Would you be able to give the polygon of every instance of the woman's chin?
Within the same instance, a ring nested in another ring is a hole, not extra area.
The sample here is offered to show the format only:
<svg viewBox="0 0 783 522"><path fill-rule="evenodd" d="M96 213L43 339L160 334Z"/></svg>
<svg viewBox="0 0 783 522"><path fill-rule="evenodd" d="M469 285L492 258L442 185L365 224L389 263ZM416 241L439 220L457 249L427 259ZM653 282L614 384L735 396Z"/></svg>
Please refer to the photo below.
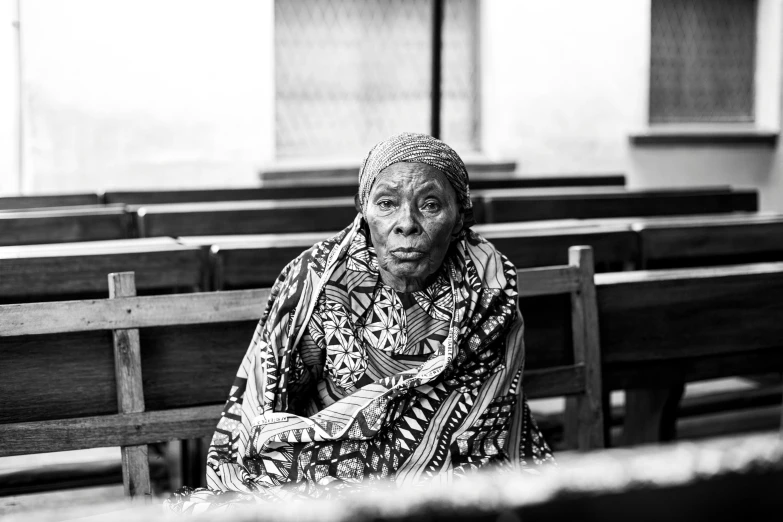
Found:
<svg viewBox="0 0 783 522"><path fill-rule="evenodd" d="M400 263L389 264L385 270L381 269L381 276L385 283L400 292L408 292L422 289L425 281L429 274L426 265L422 267L420 263L406 262L398 262Z"/></svg>

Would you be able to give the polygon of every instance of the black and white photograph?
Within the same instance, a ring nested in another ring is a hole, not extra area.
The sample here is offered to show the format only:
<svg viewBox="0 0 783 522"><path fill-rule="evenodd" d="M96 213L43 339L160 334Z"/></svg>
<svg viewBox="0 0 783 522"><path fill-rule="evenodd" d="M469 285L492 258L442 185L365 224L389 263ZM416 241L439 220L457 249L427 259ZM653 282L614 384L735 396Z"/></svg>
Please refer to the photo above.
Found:
<svg viewBox="0 0 783 522"><path fill-rule="evenodd" d="M783 515L783 144L783 0L0 0L0 518L5 522L536 522L779 521Z"/></svg>

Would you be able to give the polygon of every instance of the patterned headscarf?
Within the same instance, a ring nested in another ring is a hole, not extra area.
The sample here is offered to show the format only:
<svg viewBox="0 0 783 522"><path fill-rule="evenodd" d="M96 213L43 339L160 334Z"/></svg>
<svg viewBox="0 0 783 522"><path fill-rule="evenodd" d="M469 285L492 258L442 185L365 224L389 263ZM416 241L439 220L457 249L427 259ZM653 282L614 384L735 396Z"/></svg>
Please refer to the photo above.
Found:
<svg viewBox="0 0 783 522"><path fill-rule="evenodd" d="M372 148L363 162L359 175L359 203L363 213L366 209L367 201L373 185L379 174L386 168L393 164L401 162L414 162L426 164L443 172L454 189L456 193L460 209L465 215L465 225L472 223L472 204L470 196L468 172L462 160L454 150L441 140L425 134L405 132L390 137L378 143Z"/></svg>

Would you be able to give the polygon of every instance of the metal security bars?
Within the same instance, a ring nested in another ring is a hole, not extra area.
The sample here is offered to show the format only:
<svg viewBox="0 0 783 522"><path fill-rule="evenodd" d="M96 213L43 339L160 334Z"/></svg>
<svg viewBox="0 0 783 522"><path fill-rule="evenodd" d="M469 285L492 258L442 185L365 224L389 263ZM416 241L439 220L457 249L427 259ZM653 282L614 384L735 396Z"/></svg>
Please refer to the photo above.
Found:
<svg viewBox="0 0 783 522"><path fill-rule="evenodd" d="M754 81L757 2L753 0L652 0L650 93L650 123L719 122L752 122L754 118Z"/></svg>
<svg viewBox="0 0 783 522"><path fill-rule="evenodd" d="M355 159L376 142L396 132L406 130L438 134L460 150L476 150L478 141L477 78L477 0L276 0L275 6L276 149L278 157L334 157ZM440 24L436 23L439 11L443 17Z"/></svg>

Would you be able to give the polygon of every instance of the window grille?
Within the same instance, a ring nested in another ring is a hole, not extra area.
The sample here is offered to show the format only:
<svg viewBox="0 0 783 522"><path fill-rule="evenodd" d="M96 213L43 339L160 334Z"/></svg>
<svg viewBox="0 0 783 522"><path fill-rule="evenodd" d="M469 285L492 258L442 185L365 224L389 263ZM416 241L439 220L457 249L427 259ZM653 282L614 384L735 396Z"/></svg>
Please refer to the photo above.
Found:
<svg viewBox="0 0 783 522"><path fill-rule="evenodd" d="M432 56L432 0L275 0L276 149L278 157L328 157L355 158L366 152L372 144L398 131L430 132ZM476 0L446 0L443 29L442 136L459 151L476 148L478 133L475 84L477 76L476 51Z"/></svg>
<svg viewBox="0 0 783 522"><path fill-rule="evenodd" d="M650 123L663 123L752 122L754 118L754 88L757 1L751 0L652 0L650 92Z"/></svg>

